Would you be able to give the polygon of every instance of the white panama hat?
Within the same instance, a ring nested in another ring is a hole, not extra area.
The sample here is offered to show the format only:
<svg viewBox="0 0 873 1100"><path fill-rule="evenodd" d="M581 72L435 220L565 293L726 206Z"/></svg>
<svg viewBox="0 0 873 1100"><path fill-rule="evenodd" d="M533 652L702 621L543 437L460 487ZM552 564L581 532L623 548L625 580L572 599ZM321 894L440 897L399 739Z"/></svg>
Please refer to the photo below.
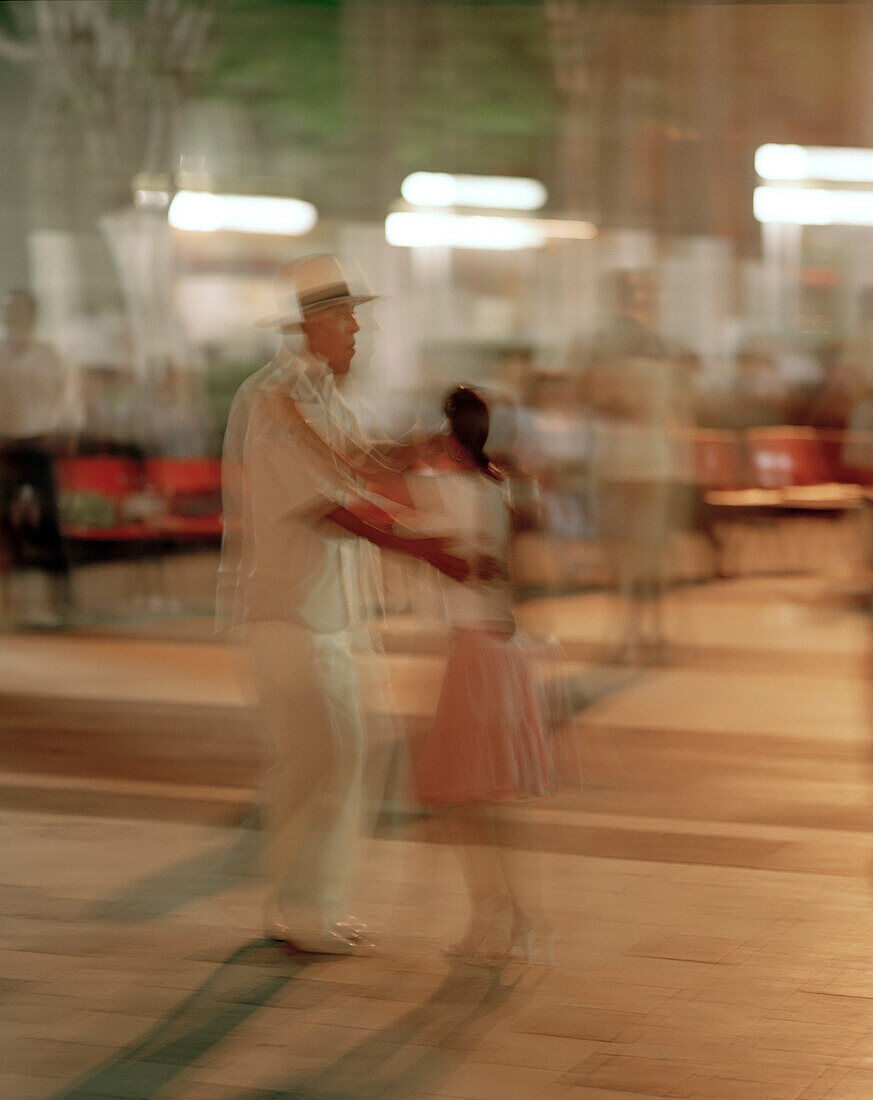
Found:
<svg viewBox="0 0 873 1100"><path fill-rule="evenodd" d="M354 272L355 278L351 280L337 257L331 254L313 254L284 264L274 275L273 285L277 309L276 314L256 321L256 327L284 330L299 330L304 320L313 313L338 305L356 305L373 300L379 296L371 294L359 269ZM358 293L352 289L353 282Z"/></svg>

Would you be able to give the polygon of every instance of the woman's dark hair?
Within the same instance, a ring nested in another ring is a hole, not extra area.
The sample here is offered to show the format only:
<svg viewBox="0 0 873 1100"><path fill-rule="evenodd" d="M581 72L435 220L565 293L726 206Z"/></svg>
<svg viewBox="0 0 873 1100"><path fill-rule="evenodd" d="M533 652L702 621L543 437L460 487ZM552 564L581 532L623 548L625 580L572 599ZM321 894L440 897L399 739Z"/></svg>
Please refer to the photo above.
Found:
<svg viewBox="0 0 873 1100"><path fill-rule="evenodd" d="M488 406L475 390L468 386L462 385L452 390L446 397L444 403L444 414L448 420L453 437L463 446L477 466L482 472L496 480L502 480L500 473L490 460L484 450L489 431L490 421Z"/></svg>

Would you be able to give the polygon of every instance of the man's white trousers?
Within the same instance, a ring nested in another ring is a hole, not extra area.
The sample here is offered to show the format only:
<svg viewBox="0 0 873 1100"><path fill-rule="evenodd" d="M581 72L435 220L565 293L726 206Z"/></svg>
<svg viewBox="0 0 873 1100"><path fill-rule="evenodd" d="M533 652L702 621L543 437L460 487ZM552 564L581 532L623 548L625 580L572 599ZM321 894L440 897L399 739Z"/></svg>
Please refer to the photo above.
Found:
<svg viewBox="0 0 873 1100"><path fill-rule="evenodd" d="M345 632L323 635L295 623L270 621L249 624L249 640L263 721L275 759L266 775L262 793L268 817L267 869L272 885L267 915L302 933L319 932L347 916L349 881L360 831L365 738L350 638Z"/></svg>

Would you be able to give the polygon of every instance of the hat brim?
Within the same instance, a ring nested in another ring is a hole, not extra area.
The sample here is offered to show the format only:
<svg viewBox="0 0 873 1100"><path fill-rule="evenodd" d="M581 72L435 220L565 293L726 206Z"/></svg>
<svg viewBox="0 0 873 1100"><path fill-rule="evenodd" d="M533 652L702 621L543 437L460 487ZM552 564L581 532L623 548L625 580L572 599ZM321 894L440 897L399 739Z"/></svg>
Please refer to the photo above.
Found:
<svg viewBox="0 0 873 1100"><path fill-rule="evenodd" d="M377 299L380 295L349 295L329 300L307 308L302 319L299 314L289 315L277 315L260 319L254 322L254 327L282 331L300 331L305 320L316 313L341 305L357 306Z"/></svg>

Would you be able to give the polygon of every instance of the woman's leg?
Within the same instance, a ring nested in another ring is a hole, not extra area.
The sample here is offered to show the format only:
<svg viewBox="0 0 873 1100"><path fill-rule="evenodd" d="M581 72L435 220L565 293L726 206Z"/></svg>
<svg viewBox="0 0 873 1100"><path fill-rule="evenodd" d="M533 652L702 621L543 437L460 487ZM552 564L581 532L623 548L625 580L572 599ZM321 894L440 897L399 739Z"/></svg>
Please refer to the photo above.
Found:
<svg viewBox="0 0 873 1100"><path fill-rule="evenodd" d="M472 804L454 808L442 816L443 836L452 845L461 867L470 902L471 913L468 929L463 938L449 950L454 954L484 954L490 956L504 954L508 948L513 908L496 839L493 808L486 804Z"/></svg>
<svg viewBox="0 0 873 1100"><path fill-rule="evenodd" d="M510 953L520 953L530 963L537 955L548 965L554 965L554 928L543 895L543 885L538 843L530 832L536 827L530 818L524 822L525 843L521 846L517 833L519 822L517 817L507 815L503 806L497 806L494 810L496 849L499 855L506 892L511 902Z"/></svg>

